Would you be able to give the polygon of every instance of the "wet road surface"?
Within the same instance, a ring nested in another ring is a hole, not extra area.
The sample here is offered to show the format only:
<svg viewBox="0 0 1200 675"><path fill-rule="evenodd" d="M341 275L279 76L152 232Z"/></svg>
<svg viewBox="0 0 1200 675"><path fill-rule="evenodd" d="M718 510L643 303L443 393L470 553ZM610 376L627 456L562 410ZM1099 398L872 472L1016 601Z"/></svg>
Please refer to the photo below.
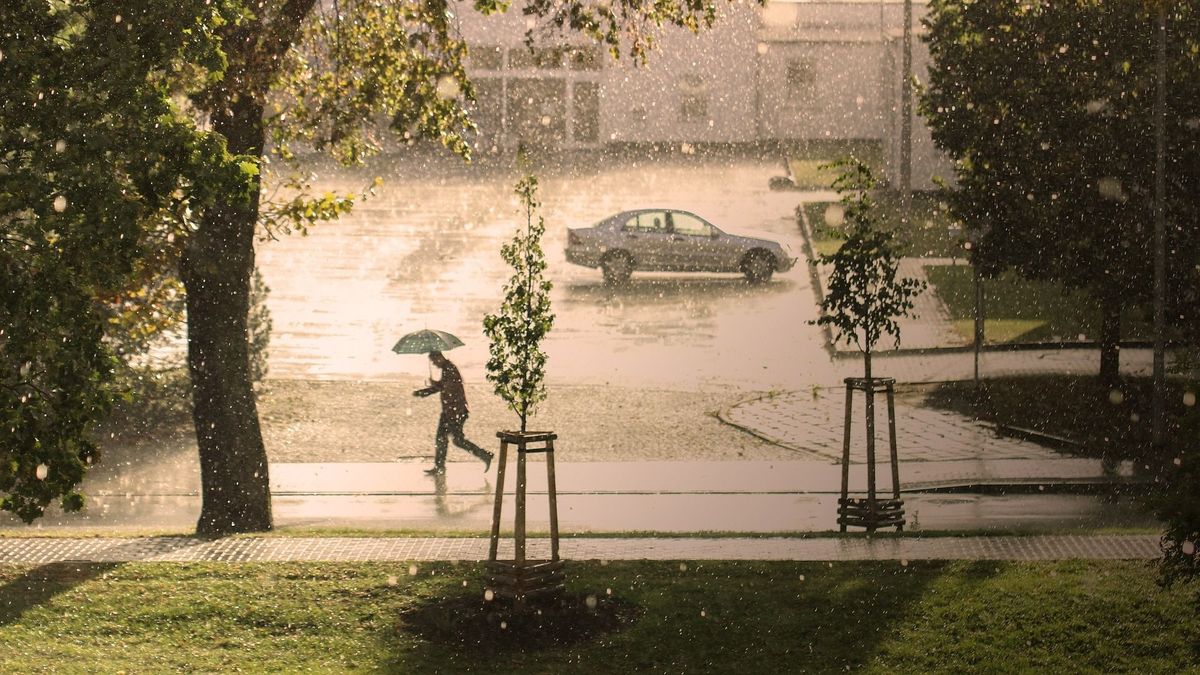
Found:
<svg viewBox="0 0 1200 675"><path fill-rule="evenodd" d="M566 228L587 226L621 209L649 206L675 207L695 211L729 232L766 235L789 246L793 255L801 256L800 235L794 218L797 196L768 190L768 179L780 171L776 159L675 157L652 162L635 158L602 160L586 157L573 166L538 169L547 233L544 241L556 323L544 346L550 357L547 377L553 382L694 390L795 388L838 380L819 331L804 322L817 316L804 262L766 284L754 287L735 275L683 275L636 273L627 287L604 287L599 271L565 263ZM320 189L357 189L377 171L385 180L376 197L360 204L348 218L313 228L309 237L289 236L259 245L258 262L271 293L268 302L274 325L270 354L271 378L384 380L428 373L425 358L396 355L389 350L400 334L426 327L450 331L468 343L452 353L467 381L482 381L488 349L482 331L482 317L498 308L509 272L498 252L524 218L511 189L517 174L508 168L458 166L450 160L383 162L362 172L337 172L317 182Z"/></svg>

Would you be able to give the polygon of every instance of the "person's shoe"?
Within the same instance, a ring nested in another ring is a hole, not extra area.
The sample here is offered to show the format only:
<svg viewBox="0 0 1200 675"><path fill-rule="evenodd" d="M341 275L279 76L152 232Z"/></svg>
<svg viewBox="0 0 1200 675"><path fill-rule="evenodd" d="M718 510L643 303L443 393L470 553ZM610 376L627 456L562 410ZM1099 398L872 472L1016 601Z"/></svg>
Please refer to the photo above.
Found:
<svg viewBox="0 0 1200 675"><path fill-rule="evenodd" d="M445 466L435 466L428 469L424 470L424 473L431 475L439 475L445 473Z"/></svg>
<svg viewBox="0 0 1200 675"><path fill-rule="evenodd" d="M491 464L494 457L494 453L489 453L483 460L484 464L485 464L483 472L487 473L490 469Z"/></svg>

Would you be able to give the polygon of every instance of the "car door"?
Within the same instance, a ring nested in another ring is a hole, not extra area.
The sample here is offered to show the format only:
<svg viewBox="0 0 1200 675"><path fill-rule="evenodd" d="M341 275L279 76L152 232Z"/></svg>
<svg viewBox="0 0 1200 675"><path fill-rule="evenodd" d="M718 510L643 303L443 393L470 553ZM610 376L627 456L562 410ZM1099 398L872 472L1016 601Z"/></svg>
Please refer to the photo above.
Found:
<svg viewBox="0 0 1200 675"><path fill-rule="evenodd" d="M672 211L670 215L670 227L673 247L671 252L673 258L670 262L674 269L686 271L703 271L714 272L727 271L728 261L724 260L719 240L720 232L708 222L693 214L681 211Z"/></svg>
<svg viewBox="0 0 1200 675"><path fill-rule="evenodd" d="M631 215L622 226L622 246L633 255L636 269L652 271L670 269L669 265L671 242L667 229L667 217L664 211L651 210L653 211L641 211Z"/></svg>

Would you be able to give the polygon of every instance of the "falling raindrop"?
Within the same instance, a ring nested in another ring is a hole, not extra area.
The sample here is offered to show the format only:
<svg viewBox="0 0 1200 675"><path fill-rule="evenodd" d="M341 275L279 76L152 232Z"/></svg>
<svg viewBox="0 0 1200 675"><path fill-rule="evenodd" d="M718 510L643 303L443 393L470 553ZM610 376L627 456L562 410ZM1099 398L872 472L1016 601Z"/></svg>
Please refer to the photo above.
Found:
<svg viewBox="0 0 1200 675"><path fill-rule="evenodd" d="M686 563L680 563L679 565L679 569L681 572L685 572L689 569Z"/></svg>
<svg viewBox="0 0 1200 675"><path fill-rule="evenodd" d="M1124 399L1124 393L1118 389L1113 389L1109 391L1108 397L1109 401L1114 405L1118 405L1122 403Z"/></svg>
<svg viewBox="0 0 1200 675"><path fill-rule="evenodd" d="M595 595L590 594L586 596L585 603L588 609L592 610L596 609L598 601Z"/></svg>
<svg viewBox="0 0 1200 675"><path fill-rule="evenodd" d="M396 586L398 583L398 577L394 575L389 575L387 578L387 584L390 586Z"/></svg>
<svg viewBox="0 0 1200 675"><path fill-rule="evenodd" d="M1189 540L1190 541L1184 541L1181 546L1181 551L1186 555L1190 556L1195 554L1196 550L1196 546L1193 542Z"/></svg>
<svg viewBox="0 0 1200 675"><path fill-rule="evenodd" d="M64 195L59 195L54 199L53 204L53 209L57 212L63 212L67 207L67 201Z"/></svg>
<svg viewBox="0 0 1200 675"><path fill-rule="evenodd" d="M419 570L416 564L411 564L408 568L408 572L409 576L416 576Z"/></svg>
<svg viewBox="0 0 1200 675"><path fill-rule="evenodd" d="M59 139L55 144L54 149L57 153L63 153L66 149L67 145L65 140Z"/></svg>
<svg viewBox="0 0 1200 675"><path fill-rule="evenodd" d="M48 465L44 463L40 463L36 468L35 476L39 480L44 480L48 477L49 469Z"/></svg>
<svg viewBox="0 0 1200 675"><path fill-rule="evenodd" d="M494 591L490 589L486 589L484 593L484 599L486 602L490 602L494 600L495 596Z"/></svg>
<svg viewBox="0 0 1200 675"><path fill-rule="evenodd" d="M1192 407L1196 405L1196 393L1188 391L1183 394L1183 405L1187 407Z"/></svg>

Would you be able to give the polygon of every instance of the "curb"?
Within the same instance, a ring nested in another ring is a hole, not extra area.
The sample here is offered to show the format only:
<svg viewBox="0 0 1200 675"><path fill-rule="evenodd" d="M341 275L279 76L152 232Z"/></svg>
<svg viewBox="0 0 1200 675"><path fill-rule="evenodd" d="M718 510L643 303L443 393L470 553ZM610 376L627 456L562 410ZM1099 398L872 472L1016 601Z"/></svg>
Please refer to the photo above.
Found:
<svg viewBox="0 0 1200 675"><path fill-rule="evenodd" d="M840 464L840 457L833 457L810 449L797 447L783 440L772 436L752 427L746 426L734 421L730 417L730 412L736 407L768 398L773 398L783 395L800 393L793 391L785 391L780 393L770 392L758 394L736 401L717 411L716 416L718 420L727 425L749 434L769 443L788 450L809 455L814 455L833 464Z"/></svg>

